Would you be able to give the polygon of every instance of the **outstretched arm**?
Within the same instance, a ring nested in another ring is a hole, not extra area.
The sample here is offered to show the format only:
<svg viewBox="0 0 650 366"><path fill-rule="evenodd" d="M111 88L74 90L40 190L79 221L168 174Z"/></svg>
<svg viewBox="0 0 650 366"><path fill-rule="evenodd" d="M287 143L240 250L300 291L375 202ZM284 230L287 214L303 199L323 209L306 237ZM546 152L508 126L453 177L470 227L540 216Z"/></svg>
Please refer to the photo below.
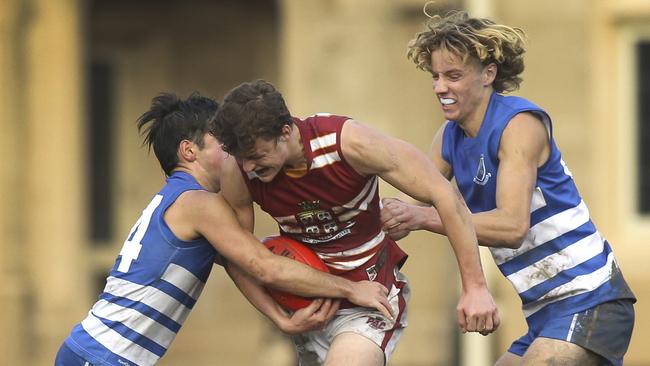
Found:
<svg viewBox="0 0 650 366"><path fill-rule="evenodd" d="M492 298L487 289L486 282L482 271L476 237L468 209L459 194L426 156L413 146L400 140L386 136L371 128L350 120L345 123L341 134L343 154L347 160L361 175L377 175L401 191L419 201L433 205L438 211L447 230L447 234L457 259L460 271L463 290L458 308L458 321L462 329L468 331L492 331L499 325L498 312Z"/></svg>
<svg viewBox="0 0 650 366"><path fill-rule="evenodd" d="M474 214L472 218L480 244L489 247L519 248L529 228L530 218L530 207L538 168L548 159L550 149L547 132L541 121L531 114L523 113L515 116L505 129L499 149L499 161L498 182L496 194L496 209ZM382 213L384 227L390 235L400 235L403 230L425 230L446 235L445 228L436 209L432 207L419 207L391 199L386 199ZM451 171L448 164L442 159L440 131L434 140L431 159L442 172Z"/></svg>

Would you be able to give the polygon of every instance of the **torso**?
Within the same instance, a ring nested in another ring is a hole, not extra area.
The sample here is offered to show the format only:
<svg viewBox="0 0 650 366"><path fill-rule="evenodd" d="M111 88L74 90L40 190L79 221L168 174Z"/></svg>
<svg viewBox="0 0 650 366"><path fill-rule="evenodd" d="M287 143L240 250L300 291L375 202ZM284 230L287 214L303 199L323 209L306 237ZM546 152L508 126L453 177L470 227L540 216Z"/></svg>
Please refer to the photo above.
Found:
<svg viewBox="0 0 650 366"><path fill-rule="evenodd" d="M281 171L271 182L265 183L241 171L254 201L277 221L282 234L290 236L306 244L322 258L333 273L356 279L380 279L381 275L364 271L382 256L377 254L386 248L382 264L387 261L391 268L405 260L406 256L393 241L387 238L381 229L379 210L378 176L361 176L347 163L341 148L340 138L343 125L348 118L324 114L310 117L304 120L293 119L300 132L309 171L300 177L293 177Z"/></svg>
<svg viewBox="0 0 650 366"><path fill-rule="evenodd" d="M83 354L86 359L113 365L152 365L164 354L196 302L210 273L216 254L209 242L202 238L188 242L176 238L163 219L164 213L184 191L203 189L189 174L177 172L168 178L166 186L154 197L132 229L107 279L106 287L86 319L76 326L66 342L72 349Z"/></svg>
<svg viewBox="0 0 650 366"><path fill-rule="evenodd" d="M473 138L466 137L461 129L453 122L447 125L443 136L442 157L449 165L468 206L473 213L488 211L496 208L497 171L499 167L498 150L501 137L509 121L518 113L529 112L540 118L546 125L550 138L550 154L546 162L538 168L537 177L531 203L531 217L529 233L519 249L489 248L500 270L510 281L521 297L525 317L543 317L552 312L558 313L583 310L612 299L633 296L621 276L609 244L600 234L591 220L588 210L575 185L571 174L563 160L552 136L551 120L543 110L523 98L503 96L493 93L483 123L477 136Z"/></svg>

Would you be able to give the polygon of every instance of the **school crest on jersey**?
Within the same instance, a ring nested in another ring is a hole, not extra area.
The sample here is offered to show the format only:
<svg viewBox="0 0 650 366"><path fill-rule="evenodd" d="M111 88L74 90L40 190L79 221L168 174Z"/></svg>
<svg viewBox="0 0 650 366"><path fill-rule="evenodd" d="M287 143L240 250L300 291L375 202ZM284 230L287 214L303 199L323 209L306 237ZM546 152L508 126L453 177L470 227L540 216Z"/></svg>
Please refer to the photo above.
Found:
<svg viewBox="0 0 650 366"><path fill-rule="evenodd" d="M477 172L474 178L473 179L474 183L483 186L487 184L492 174L491 173L486 171L485 163L483 154L481 154L480 157L478 164Z"/></svg>
<svg viewBox="0 0 650 366"><path fill-rule="evenodd" d="M302 210L296 216L297 221L303 228L303 232L310 237L304 237L302 240L309 243L313 243L334 240L349 234L351 231L350 227L355 223L350 221L344 222L340 222L337 217L331 209L322 209L320 200L313 200L311 201L303 201L298 204Z"/></svg>

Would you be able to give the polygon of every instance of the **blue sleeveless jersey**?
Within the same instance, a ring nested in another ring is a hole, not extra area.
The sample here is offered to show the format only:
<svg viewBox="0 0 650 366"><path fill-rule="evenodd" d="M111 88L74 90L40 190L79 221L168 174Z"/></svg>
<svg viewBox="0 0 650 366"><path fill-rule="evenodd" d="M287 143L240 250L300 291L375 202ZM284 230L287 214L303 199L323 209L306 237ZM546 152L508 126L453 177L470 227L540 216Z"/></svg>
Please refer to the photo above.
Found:
<svg viewBox="0 0 650 366"><path fill-rule="evenodd" d="M167 179L167 183L143 211L142 215L131 230L118 257L107 279L105 288L85 319L74 327L71 335L64 341L71 349L90 362L111 365L153 365L163 356L196 302L210 273L217 251L203 238L188 242L177 239L162 218L166 210L185 191L203 189L190 174L175 172Z"/></svg>
<svg viewBox="0 0 650 366"><path fill-rule="evenodd" d="M529 232L519 249L490 248L493 257L500 270L512 284L522 300L524 314L528 321L543 321L549 316L575 313L613 299L634 297L620 273L610 246L597 230L590 217L588 209L578 192L577 188L552 136L551 120L546 112L523 98L492 93L479 134L473 138L467 137L462 129L453 121L447 124L443 135L442 156L451 166L458 186L471 211L475 213L496 209L497 172L499 167L498 152L501 136L509 121L518 113L529 112L538 116L545 124L549 134L551 151L548 160L537 170L537 179L532 198Z"/></svg>

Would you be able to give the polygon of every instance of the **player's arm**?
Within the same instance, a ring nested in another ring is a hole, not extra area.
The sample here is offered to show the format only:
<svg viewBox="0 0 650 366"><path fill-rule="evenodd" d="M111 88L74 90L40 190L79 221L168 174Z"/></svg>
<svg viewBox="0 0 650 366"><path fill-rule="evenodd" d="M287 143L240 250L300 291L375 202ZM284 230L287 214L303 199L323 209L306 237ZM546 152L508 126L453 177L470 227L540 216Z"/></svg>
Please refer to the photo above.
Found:
<svg viewBox="0 0 650 366"><path fill-rule="evenodd" d="M445 235L437 210L430 205L416 200L403 193L396 198L386 198L382 199L383 206L381 212L382 225L387 234L396 241L408 235L409 232L419 230L425 230ZM448 122L446 122L437 132L430 147L429 154L431 160L441 173L447 180L451 180L453 173L450 165L442 158L441 149L444 131Z"/></svg>
<svg viewBox="0 0 650 366"><path fill-rule="evenodd" d="M490 211L474 214L472 218L481 244L486 246L499 247L518 248L522 243L529 229L531 202L537 176L537 169L547 160L550 153L549 135L542 121L530 113L522 113L515 116L504 130L498 152L499 162L496 193L496 208Z"/></svg>
<svg viewBox="0 0 650 366"><path fill-rule="evenodd" d="M252 233L254 230L255 220L253 204L253 200L240 172L237 164L235 158L228 158L222 165L222 172L220 178L222 195L234 211L239 222L242 227Z"/></svg>
<svg viewBox="0 0 650 366"><path fill-rule="evenodd" d="M405 142L385 135L369 127L351 120L344 124L341 138L343 153L348 162L360 173L366 175L376 174L393 186L417 200L432 205L437 208L447 229L447 234L461 266L461 274L469 287L474 283L483 287L485 283L478 254L477 242L469 211L458 193L425 155L413 146Z"/></svg>
<svg viewBox="0 0 650 366"><path fill-rule="evenodd" d="M427 157L415 147L405 142L385 135L369 127L349 119L344 125L341 136L343 154L346 159L361 175L377 175L396 188L417 200L433 205L438 211L447 230L448 237L458 262L463 290L458 309L459 324L464 330L473 331L484 327L489 330L495 329L499 322L497 310L493 300L487 289L485 278L482 270L476 238L469 211L460 195Z"/></svg>
<svg viewBox="0 0 650 366"><path fill-rule="evenodd" d="M550 148L548 133L542 122L531 113L522 113L515 116L504 130L499 148L499 169L497 179L496 206L494 210L473 214L472 218L480 245L496 247L518 248L522 243L529 228L530 220L530 207L538 168L548 159ZM410 207L402 203L393 201L385 205L384 217L387 226L401 221L402 225L396 225L388 232L402 230L427 230L445 235L445 228L435 208ZM444 173L446 164L441 155L441 140L435 139L432 160Z"/></svg>

